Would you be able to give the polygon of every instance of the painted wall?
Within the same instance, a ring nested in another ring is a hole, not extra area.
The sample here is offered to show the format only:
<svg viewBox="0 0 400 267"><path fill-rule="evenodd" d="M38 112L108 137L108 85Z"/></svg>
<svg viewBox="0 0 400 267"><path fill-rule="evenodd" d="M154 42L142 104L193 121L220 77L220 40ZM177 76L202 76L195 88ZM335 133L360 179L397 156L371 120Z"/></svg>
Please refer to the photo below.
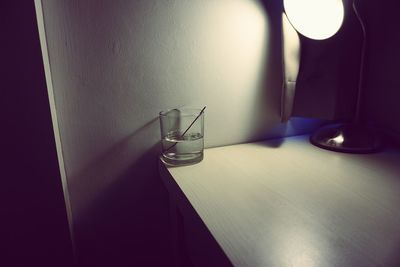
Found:
<svg viewBox="0 0 400 267"><path fill-rule="evenodd" d="M398 28L399 23L398 14L400 8L398 1L393 0L379 1L369 0L365 2L365 8L364 12L367 18L368 42L368 50L365 85L366 91L364 96L365 100L364 113L366 118L379 126L384 128L400 136L400 110L399 106L400 92L400 83L399 76L400 68L399 64L400 60L400 36Z"/></svg>
<svg viewBox="0 0 400 267"><path fill-rule="evenodd" d="M224 0L214 1L194 0L190 1L168 0L124 1L73 0L65 1L42 0L45 26L57 117L74 224L74 230L79 260L84 267L102 264L109 266L168 266L169 248L168 225L168 198L157 174L157 156L159 152L159 126L157 115L160 110L183 105L206 106L205 141L207 147L223 145L307 132L313 126L301 120L293 120L284 125L280 124L281 64L280 31L281 7L278 1Z"/></svg>

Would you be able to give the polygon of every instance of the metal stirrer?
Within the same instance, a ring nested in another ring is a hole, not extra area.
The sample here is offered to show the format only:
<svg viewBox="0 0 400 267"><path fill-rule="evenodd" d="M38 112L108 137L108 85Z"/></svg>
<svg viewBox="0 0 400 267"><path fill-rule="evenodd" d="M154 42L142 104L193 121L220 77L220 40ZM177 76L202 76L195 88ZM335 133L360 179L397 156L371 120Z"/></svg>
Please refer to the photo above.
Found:
<svg viewBox="0 0 400 267"><path fill-rule="evenodd" d="M206 108L206 107L205 105L197 116L191 123L188 127L179 138L182 139L187 132L197 120L199 118ZM166 152L172 148L177 145L178 142L176 142L167 149L164 151Z"/></svg>

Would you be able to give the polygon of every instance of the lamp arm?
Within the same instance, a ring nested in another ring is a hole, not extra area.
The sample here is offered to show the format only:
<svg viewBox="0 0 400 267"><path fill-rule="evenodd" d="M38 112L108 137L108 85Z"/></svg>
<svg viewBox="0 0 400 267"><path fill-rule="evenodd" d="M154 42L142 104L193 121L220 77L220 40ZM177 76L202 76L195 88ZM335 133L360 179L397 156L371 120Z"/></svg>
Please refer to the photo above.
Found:
<svg viewBox="0 0 400 267"><path fill-rule="evenodd" d="M357 0L354 0L352 6L355 14L360 24L362 31L363 38L362 43L361 55L360 62L360 67L358 85L356 108L354 119L354 123L359 123L361 119L361 105L363 93L363 85L364 77L365 65L366 45L367 47L366 40L366 28L364 22L361 17L358 9L356 4Z"/></svg>

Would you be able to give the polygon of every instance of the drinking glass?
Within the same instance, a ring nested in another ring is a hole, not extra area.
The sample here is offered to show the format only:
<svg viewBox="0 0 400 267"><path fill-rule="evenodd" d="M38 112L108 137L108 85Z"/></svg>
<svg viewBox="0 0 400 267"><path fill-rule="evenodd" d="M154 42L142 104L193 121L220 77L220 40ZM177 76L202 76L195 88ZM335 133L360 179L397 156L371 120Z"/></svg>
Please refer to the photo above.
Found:
<svg viewBox="0 0 400 267"><path fill-rule="evenodd" d="M204 109L183 107L185 108L177 108L159 112L161 133L162 151L161 160L169 165L178 166L192 164L200 162L203 158L204 142Z"/></svg>

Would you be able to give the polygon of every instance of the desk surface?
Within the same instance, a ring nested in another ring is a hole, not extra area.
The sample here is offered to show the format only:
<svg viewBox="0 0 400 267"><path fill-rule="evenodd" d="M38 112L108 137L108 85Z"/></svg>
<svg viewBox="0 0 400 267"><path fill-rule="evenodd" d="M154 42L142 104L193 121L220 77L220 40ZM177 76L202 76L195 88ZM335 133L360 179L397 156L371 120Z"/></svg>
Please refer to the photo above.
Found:
<svg viewBox="0 0 400 267"><path fill-rule="evenodd" d="M310 145L306 136L300 136L267 142L246 144L206 149L204 160L199 164L181 167L168 168L171 177L199 216L234 266L282 266L400 266L400 151L388 150L377 154L363 155L344 154L323 150Z"/></svg>

